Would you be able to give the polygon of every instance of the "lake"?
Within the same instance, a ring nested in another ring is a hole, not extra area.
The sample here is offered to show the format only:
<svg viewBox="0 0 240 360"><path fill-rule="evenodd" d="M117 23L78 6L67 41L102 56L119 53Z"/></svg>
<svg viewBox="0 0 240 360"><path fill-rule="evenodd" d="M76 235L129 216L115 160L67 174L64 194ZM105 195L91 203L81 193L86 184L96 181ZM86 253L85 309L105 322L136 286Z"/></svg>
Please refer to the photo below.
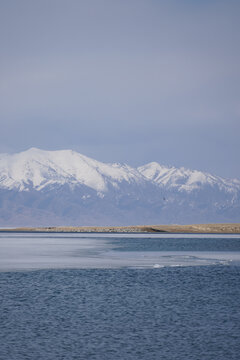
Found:
<svg viewBox="0 0 240 360"><path fill-rule="evenodd" d="M34 359L135 359L191 359L218 360L239 359L240 347L240 235L140 234L90 234L0 233L0 359L9 360Z"/></svg>

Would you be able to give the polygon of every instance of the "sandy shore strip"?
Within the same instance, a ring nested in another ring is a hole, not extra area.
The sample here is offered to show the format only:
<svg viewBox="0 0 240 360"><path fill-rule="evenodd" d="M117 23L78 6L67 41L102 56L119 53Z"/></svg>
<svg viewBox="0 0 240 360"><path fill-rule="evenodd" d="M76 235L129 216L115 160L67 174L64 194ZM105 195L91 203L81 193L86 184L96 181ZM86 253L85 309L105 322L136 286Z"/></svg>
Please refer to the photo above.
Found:
<svg viewBox="0 0 240 360"><path fill-rule="evenodd" d="M67 233L191 233L228 234L240 234L240 223L224 223L222 224L203 224L181 225L148 225L126 226L67 226L45 227L27 227L5 228L0 229L0 232L41 232L52 233L56 232Z"/></svg>

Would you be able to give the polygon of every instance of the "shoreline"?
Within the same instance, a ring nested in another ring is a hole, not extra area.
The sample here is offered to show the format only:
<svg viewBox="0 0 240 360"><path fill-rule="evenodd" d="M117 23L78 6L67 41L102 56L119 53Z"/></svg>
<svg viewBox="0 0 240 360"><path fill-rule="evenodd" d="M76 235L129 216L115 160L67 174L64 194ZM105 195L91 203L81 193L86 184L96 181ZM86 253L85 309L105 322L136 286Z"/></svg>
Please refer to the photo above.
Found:
<svg viewBox="0 0 240 360"><path fill-rule="evenodd" d="M192 234L196 233L209 234L240 234L240 223L224 223L220 224L203 224L181 225L148 225L126 226L77 226L35 227L27 227L5 228L0 228L0 232L9 232L44 233L187 233Z"/></svg>

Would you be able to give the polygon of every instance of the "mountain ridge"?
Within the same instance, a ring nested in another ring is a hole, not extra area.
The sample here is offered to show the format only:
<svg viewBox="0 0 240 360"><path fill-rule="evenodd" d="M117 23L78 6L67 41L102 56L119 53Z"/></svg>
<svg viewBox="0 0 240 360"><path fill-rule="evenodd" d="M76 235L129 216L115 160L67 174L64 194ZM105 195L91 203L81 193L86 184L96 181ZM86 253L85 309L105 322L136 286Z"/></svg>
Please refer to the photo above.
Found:
<svg viewBox="0 0 240 360"><path fill-rule="evenodd" d="M152 162L137 168L147 178L152 180L158 184L170 187L179 187L179 190L191 191L200 187L200 183L202 185L207 183L211 185L218 184L219 187L236 187L240 188L240 181L237 179L228 179L205 172L197 170L187 169L183 167L177 168L172 166L172 167L163 166L156 162Z"/></svg>
<svg viewBox="0 0 240 360"><path fill-rule="evenodd" d="M186 223L213 222L239 222L240 206L240 181L236 179L227 179L204 172L182 168L168 167L154 162L135 168L125 164L101 162L71 150L63 150L49 151L32 148L26 151L15 154L0 154L0 226L51 225L124 225L154 223Z"/></svg>
<svg viewBox="0 0 240 360"><path fill-rule="evenodd" d="M30 171L21 178L21 174L13 174L9 177L13 180L13 185L19 181L28 183L30 179L36 189L44 179L41 180L42 175L36 171L40 170L32 165L40 165L49 169L47 172L42 169L42 173L54 178L58 170L59 181L60 185L64 176L68 182L78 182L82 184L86 184L86 177L89 177L88 186L96 190L106 190L102 180L101 175L108 176L114 180L120 181L124 179L129 181L135 177L140 181L144 179L138 175L143 175L145 180L150 180L160 185L168 185L171 177L171 186L175 186L179 185L181 189L185 189L182 186L189 186L196 183L216 183L218 181L225 185L240 186L240 180L236 179L228 179L197 170L192 170L187 168L161 165L156 162L151 162L136 168L130 166L126 164L116 163L106 163L95 160L72 150L62 150L50 151L34 148L30 148L29 150L14 154L0 154L0 187L7 187L11 188L9 183L6 182L7 176L4 172L3 160L7 166L6 160L10 160L11 167L10 174L16 170L16 164L21 163L30 170L31 165L32 175ZM20 190L25 190L20 185ZM94 170L90 173L90 167ZM95 176L95 182L91 179ZM45 160L45 163L41 162L41 160ZM182 183L186 179L186 184ZM193 189L197 186L194 184ZM29 167L30 160L32 162ZM190 190L186 187L185 190ZM28 174L28 180L26 177Z"/></svg>
<svg viewBox="0 0 240 360"><path fill-rule="evenodd" d="M12 155L4 154L0 155L0 187L4 187L9 189L18 188L20 191L25 190L24 185L32 182L33 187L40 190L44 187L44 183L47 179L44 176L50 177L50 181L62 184L67 182L74 184L84 184L98 191L106 191L106 186L103 177L109 177L113 180L122 181L122 180L131 181L135 176L135 180L144 180L137 170L125 164L119 164L115 163L111 164L101 162L85 156L71 150L65 150L49 151L32 148L26 151Z"/></svg>

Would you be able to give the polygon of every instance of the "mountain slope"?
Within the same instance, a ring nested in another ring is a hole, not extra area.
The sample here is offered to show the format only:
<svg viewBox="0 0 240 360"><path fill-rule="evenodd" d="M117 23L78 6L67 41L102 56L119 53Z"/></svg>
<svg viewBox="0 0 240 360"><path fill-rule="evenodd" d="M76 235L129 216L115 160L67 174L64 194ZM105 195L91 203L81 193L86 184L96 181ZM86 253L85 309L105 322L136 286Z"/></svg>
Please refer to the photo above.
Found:
<svg viewBox="0 0 240 360"><path fill-rule="evenodd" d="M76 185L83 184L97 191L101 191L106 192L109 184L113 186L117 186L117 182L125 181L129 183L133 181L136 182L146 181L142 175L136 170L126 165L114 164L106 164L87 157L71 150L51 151L46 151L32 148L27 151L12 155L2 154L0 157L0 184L1 188L11 189L16 189L20 191L26 191L30 188L41 190L50 185L62 185L67 184Z"/></svg>
<svg viewBox="0 0 240 360"><path fill-rule="evenodd" d="M234 180L226 179L203 172L182 168L178 169L174 167L169 167L163 166L155 162L153 162L137 168L141 174L142 174L148 179L153 181L160 186L163 186L168 189L178 189L179 191L183 191L190 192L194 190L199 190L205 186L218 187L219 191L234 192L240 190L240 181L235 179Z"/></svg>
<svg viewBox="0 0 240 360"><path fill-rule="evenodd" d="M108 164L100 162L70 150L52 151L45 151L34 148L14 155L0 154L0 226L34 226L75 225L117 225L175 223L239 222L240 206L240 180L228 180L205 173L194 170L161 166L157 163L151 163L135 169L125 164Z"/></svg>

